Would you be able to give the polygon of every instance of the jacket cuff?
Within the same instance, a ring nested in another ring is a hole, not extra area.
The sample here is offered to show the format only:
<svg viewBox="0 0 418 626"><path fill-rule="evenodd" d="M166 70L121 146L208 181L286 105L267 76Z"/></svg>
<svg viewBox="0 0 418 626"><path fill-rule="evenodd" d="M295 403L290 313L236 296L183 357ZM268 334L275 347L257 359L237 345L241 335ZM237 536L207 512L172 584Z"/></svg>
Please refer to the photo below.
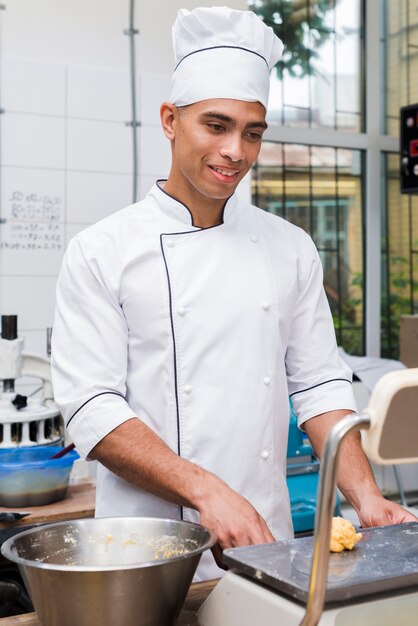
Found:
<svg viewBox="0 0 418 626"><path fill-rule="evenodd" d="M310 388L295 393L290 396L294 410L298 418L298 425L301 429L303 424L309 419L326 412L341 410L353 411L356 412L357 408L351 382L347 380L330 380Z"/></svg>
<svg viewBox="0 0 418 626"><path fill-rule="evenodd" d="M86 459L91 451L103 438L120 425L126 421L132 418L138 417L129 406L124 398L119 394L112 392L102 392L84 402L84 403L67 422L67 429L74 444L81 458Z"/></svg>

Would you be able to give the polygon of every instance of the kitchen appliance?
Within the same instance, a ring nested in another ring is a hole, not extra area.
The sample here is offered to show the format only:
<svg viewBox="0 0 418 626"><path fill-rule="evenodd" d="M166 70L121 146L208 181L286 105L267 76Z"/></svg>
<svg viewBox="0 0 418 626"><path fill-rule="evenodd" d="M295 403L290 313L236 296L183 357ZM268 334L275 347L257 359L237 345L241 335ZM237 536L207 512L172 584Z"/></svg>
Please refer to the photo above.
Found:
<svg viewBox="0 0 418 626"><path fill-rule="evenodd" d="M195 523L155 518L117 517L78 520L45 525L21 533L7 540L0 549L3 556L17 564L31 596L38 617L43 626L166 626L173 626L181 610L202 552L214 544L215 538L210 531Z"/></svg>
<svg viewBox="0 0 418 626"><path fill-rule="evenodd" d="M23 351L24 338L17 335L17 315L1 315L0 361L0 381L2 381L2 390L0 390L0 448L11 448L21 446L33 446L51 444L59 444L63 439L63 425L59 410L53 399L49 356L51 331L47 331L47 357ZM22 376L40 379L41 385L39 390L40 394L27 397L15 392L15 381Z"/></svg>
<svg viewBox="0 0 418 626"><path fill-rule="evenodd" d="M401 193L410 194L414 194L418 193L418 104L413 104L400 108L400 189Z"/></svg>
<svg viewBox="0 0 418 626"><path fill-rule="evenodd" d="M406 369L388 373L380 379L373 391L368 405L364 412L347 416L333 428L327 440L322 463L314 537L225 550L224 561L231 568L215 588L199 611L199 626L253 626L257 623L266 626L364 626L416 626L418 611L418 523L413 522L403 525L365 529L363 538L353 551L329 555L329 545L335 493L338 453L342 439L351 431L362 430L362 442L366 453L372 462L387 465L418 462L418 369Z"/></svg>

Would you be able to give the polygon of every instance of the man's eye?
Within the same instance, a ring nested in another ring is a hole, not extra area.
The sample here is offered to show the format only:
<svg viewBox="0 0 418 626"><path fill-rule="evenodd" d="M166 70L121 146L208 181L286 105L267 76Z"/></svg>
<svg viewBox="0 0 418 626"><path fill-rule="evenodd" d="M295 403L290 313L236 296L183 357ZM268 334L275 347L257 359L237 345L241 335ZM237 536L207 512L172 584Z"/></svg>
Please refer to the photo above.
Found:
<svg viewBox="0 0 418 626"><path fill-rule="evenodd" d="M224 128L222 125L215 123L208 123L208 127L215 132L221 132L225 129Z"/></svg>
<svg viewBox="0 0 418 626"><path fill-rule="evenodd" d="M255 142L260 141L261 141L262 137L262 134L257 132L248 132L246 135L248 139Z"/></svg>

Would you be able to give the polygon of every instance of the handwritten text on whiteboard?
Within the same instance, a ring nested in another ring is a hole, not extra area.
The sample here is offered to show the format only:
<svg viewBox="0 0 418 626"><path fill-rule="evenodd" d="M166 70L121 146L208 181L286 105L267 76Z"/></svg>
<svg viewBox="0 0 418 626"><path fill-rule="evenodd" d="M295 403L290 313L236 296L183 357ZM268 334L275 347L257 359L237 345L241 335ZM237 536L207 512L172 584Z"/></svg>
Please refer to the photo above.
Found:
<svg viewBox="0 0 418 626"><path fill-rule="evenodd" d="M28 250L58 251L62 249L63 244L62 239L62 214L63 200L58 196L35 193L25 193L19 190L14 190L8 200L6 208L6 218L2 226L0 248L12 250Z"/></svg>

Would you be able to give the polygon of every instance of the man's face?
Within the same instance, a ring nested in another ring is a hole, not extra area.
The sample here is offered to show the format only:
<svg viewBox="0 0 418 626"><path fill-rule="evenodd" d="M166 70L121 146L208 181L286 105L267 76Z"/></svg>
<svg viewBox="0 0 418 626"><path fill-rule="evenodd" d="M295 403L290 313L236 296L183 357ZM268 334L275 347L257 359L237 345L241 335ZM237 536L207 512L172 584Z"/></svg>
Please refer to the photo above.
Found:
<svg viewBox="0 0 418 626"><path fill-rule="evenodd" d="M257 102L247 102L229 99L211 99L196 103L182 109L174 109L172 125L172 147L173 161L169 179L171 188L175 188L175 195L184 202L216 200L224 201L234 192L238 184L249 170L257 157L259 152L263 133L266 127L264 106Z"/></svg>

